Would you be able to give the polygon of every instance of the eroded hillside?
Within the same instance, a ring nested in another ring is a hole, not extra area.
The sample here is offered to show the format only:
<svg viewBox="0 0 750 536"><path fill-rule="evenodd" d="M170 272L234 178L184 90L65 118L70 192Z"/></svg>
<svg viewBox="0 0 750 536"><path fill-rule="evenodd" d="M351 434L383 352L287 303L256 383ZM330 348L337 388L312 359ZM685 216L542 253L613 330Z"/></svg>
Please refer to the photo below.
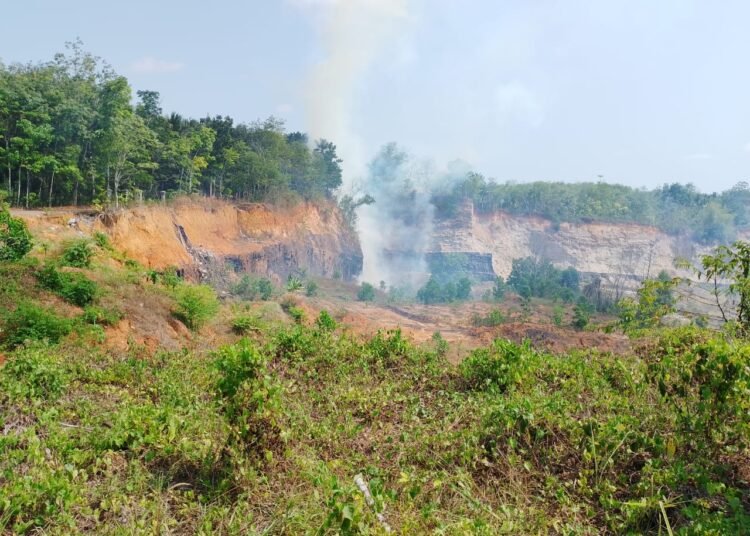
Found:
<svg viewBox="0 0 750 536"><path fill-rule="evenodd" d="M97 231L106 233L116 248L148 268L160 270L172 265L197 278L210 276L212 270L228 267L236 271L263 274L281 280L293 271L302 269L314 275L330 277L338 274L345 279L355 278L361 270L362 254L357 236L346 225L340 212L334 205L305 203L285 209L262 204L238 204L206 199L194 200L182 199L166 205L148 205L99 214L59 208L50 212L32 211L17 211L29 224L36 235L54 241L65 235L89 235Z"/></svg>
<svg viewBox="0 0 750 536"><path fill-rule="evenodd" d="M453 218L436 222L433 239L433 251L448 253L476 253L492 255L492 266L496 274L505 277L510 274L513 260L529 256L543 257L560 266L572 266L582 273L600 275L611 282L621 277L636 280L654 276L662 270L688 277L693 274L675 267L675 261L679 259L695 261L701 254L711 252L711 247L699 245L685 236L672 236L654 227L639 224L590 222L586 223L556 223L543 218L510 215L506 213L479 214L475 212L472 204L468 202L462 205Z"/></svg>

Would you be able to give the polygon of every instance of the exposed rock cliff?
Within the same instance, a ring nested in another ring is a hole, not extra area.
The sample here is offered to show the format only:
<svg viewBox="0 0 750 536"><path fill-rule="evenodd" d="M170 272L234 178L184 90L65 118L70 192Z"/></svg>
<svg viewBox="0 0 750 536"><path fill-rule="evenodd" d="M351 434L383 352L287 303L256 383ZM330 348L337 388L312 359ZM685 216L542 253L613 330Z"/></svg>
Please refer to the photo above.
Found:
<svg viewBox="0 0 750 536"><path fill-rule="evenodd" d="M504 277L509 276L513 259L531 256L545 257L559 266L571 266L584 273L601 275L610 280L617 278L641 279L647 276L654 276L664 269L671 274L690 276L689 272L678 270L675 266L675 259L697 260L699 255L711 251L710 247L698 245L685 236L671 236L654 227L636 224L590 223L555 223L542 218L516 216L501 212L490 214L476 214L470 202L462 206L454 218L436 222L433 239L433 252L469 252L491 254L495 273Z"/></svg>
<svg viewBox="0 0 750 536"><path fill-rule="evenodd" d="M286 209L260 204L238 204L202 198L181 200L165 205L151 205L120 210L97 215L57 211L48 215L26 211L18 211L39 233L54 233L54 222L63 230L71 227L83 234L99 231L107 234L115 247L149 268L162 269L168 266L177 266L196 278L209 275L212 269L246 271L284 279L292 271L303 269L310 274L331 277L337 272L345 279L355 278L362 269L362 254L358 238L346 225L341 213L335 205L305 203Z"/></svg>

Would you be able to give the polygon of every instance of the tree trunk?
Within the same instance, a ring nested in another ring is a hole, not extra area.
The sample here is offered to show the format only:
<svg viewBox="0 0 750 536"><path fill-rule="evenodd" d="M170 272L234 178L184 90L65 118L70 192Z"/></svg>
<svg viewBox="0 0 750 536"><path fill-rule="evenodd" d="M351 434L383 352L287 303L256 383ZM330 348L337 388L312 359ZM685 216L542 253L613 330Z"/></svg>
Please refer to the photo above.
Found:
<svg viewBox="0 0 750 536"><path fill-rule="evenodd" d="M119 191L120 175L119 171L115 171L113 179L114 187L115 207L119 209Z"/></svg>
<svg viewBox="0 0 750 536"><path fill-rule="evenodd" d="M17 183L17 193L16 206L20 206L21 191L22 173L22 168L19 166L17 177L18 182Z"/></svg>
<svg viewBox="0 0 750 536"><path fill-rule="evenodd" d="M55 174L55 170L53 170L51 177L50 187L49 188L48 203L48 207L51 208L52 206L52 201L53 187Z"/></svg>
<svg viewBox="0 0 750 536"><path fill-rule="evenodd" d="M73 198L73 205L77 207L78 201L78 194L79 180L77 176L76 178L74 187Z"/></svg>
<svg viewBox="0 0 750 536"><path fill-rule="evenodd" d="M6 135L5 140L6 153L8 157L7 167L8 171L8 198L12 203L12 170L10 154L9 147L9 141Z"/></svg>
<svg viewBox="0 0 750 536"><path fill-rule="evenodd" d="M30 183L30 177L29 172L27 169L26 180L26 189L25 204L25 208L28 209L29 207L29 203Z"/></svg>

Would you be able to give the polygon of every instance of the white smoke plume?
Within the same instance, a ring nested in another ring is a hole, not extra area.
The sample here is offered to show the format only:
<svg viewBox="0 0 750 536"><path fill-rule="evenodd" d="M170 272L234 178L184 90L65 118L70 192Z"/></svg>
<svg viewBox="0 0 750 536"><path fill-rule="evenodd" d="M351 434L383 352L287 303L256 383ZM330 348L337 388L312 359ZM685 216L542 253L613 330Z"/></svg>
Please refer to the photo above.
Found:
<svg viewBox="0 0 750 536"><path fill-rule="evenodd" d="M344 189L350 189L356 177L361 177L365 170L366 154L352 117L358 87L372 64L387 47L389 41L410 18L409 0L293 0L296 4L311 12L316 21L324 56L311 72L305 91L307 127L312 139L325 138L337 144L339 156L344 160Z"/></svg>

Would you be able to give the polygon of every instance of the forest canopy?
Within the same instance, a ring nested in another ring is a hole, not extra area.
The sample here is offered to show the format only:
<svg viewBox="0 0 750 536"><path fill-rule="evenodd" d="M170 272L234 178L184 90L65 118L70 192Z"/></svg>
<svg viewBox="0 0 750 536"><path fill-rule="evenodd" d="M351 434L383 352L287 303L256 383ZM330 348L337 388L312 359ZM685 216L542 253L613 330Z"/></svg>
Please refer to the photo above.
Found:
<svg viewBox="0 0 750 536"><path fill-rule="evenodd" d="M84 51L80 42L67 44L67 53L57 54L52 61L33 64L0 65L0 185L12 205L28 207L68 204L117 204L131 199L158 198L163 194L200 194L252 201L328 197L341 185L341 162L332 143L323 139L310 144L306 134L298 132L286 133L282 121L273 117L249 124L236 123L230 116L218 116L195 119L162 112L159 92L138 90L135 106L131 89L126 78L118 75L102 60Z"/></svg>

